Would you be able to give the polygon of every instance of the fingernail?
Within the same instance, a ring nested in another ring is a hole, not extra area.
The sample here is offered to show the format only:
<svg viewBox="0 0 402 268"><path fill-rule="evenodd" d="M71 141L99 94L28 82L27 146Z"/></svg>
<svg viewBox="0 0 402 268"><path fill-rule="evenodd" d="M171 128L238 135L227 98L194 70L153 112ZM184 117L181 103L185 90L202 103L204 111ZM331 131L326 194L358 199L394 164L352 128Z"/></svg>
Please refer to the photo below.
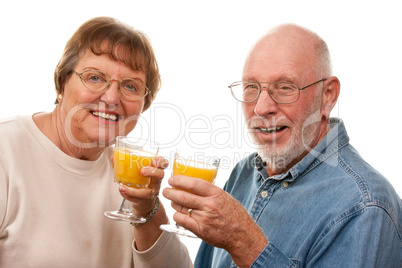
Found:
<svg viewBox="0 0 402 268"><path fill-rule="evenodd" d="M124 185L120 185L119 190L121 193L125 193L127 191L127 187Z"/></svg>
<svg viewBox="0 0 402 268"><path fill-rule="evenodd" d="M148 173L149 167L143 167L141 170L141 174L143 175Z"/></svg>

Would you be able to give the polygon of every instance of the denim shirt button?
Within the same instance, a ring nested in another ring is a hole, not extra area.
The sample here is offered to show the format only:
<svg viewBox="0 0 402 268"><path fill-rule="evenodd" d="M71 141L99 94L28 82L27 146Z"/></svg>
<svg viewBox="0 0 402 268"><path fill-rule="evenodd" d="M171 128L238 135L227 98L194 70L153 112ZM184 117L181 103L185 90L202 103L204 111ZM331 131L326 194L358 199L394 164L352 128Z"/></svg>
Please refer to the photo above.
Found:
<svg viewBox="0 0 402 268"><path fill-rule="evenodd" d="M285 182L282 183L283 187L287 188L289 185L289 183L285 181Z"/></svg>
<svg viewBox="0 0 402 268"><path fill-rule="evenodd" d="M268 192L266 191L262 191L261 194L262 197L265 198L268 196Z"/></svg>

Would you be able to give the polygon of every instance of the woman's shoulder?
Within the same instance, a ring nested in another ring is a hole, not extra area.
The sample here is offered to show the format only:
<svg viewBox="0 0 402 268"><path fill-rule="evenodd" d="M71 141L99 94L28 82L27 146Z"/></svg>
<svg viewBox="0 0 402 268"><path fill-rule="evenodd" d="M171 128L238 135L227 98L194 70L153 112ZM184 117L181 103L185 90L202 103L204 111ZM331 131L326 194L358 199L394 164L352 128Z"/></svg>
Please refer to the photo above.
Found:
<svg viewBox="0 0 402 268"><path fill-rule="evenodd" d="M21 115L7 118L0 118L0 145L5 143L9 144L13 144L18 143L27 138L27 136L31 136L31 130L35 123L33 122L32 115Z"/></svg>
<svg viewBox="0 0 402 268"><path fill-rule="evenodd" d="M21 116L14 116L10 117L0 118L0 127L3 127L1 126L8 124L6 125L11 124L15 124L16 122L21 120Z"/></svg>
<svg viewBox="0 0 402 268"><path fill-rule="evenodd" d="M17 135L18 133L21 129L22 126L23 128L23 124L24 118L25 120L27 116L12 116L14 117L0 118L0 134L2 137L2 138L8 134L13 134Z"/></svg>

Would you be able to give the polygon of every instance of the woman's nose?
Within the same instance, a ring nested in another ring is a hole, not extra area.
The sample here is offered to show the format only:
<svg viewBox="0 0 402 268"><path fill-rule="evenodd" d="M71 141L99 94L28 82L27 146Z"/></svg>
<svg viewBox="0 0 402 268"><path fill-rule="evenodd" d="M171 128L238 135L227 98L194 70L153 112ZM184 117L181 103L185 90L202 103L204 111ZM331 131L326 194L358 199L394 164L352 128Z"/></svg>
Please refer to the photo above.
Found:
<svg viewBox="0 0 402 268"><path fill-rule="evenodd" d="M108 89L102 93L101 100L110 105L111 104L117 104L120 100L121 96L120 89L120 82L117 80L112 79L111 81Z"/></svg>

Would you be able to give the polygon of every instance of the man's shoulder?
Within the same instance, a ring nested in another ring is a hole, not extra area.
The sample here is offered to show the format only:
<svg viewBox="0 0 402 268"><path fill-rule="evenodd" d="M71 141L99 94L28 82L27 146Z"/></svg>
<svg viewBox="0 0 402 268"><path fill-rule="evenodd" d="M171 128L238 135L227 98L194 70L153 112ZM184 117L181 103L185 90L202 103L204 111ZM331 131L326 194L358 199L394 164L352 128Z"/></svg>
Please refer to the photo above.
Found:
<svg viewBox="0 0 402 268"><path fill-rule="evenodd" d="M387 178L371 165L363 159L357 151L351 145L339 151L338 160L338 164L342 169L344 174L348 179L342 181L344 182L349 181L345 184L349 187L348 191L353 189L349 189L354 188L359 194L362 204L367 207L372 206L376 206L387 211L388 214L393 215L397 218L402 218L402 205L401 200L396 191Z"/></svg>

